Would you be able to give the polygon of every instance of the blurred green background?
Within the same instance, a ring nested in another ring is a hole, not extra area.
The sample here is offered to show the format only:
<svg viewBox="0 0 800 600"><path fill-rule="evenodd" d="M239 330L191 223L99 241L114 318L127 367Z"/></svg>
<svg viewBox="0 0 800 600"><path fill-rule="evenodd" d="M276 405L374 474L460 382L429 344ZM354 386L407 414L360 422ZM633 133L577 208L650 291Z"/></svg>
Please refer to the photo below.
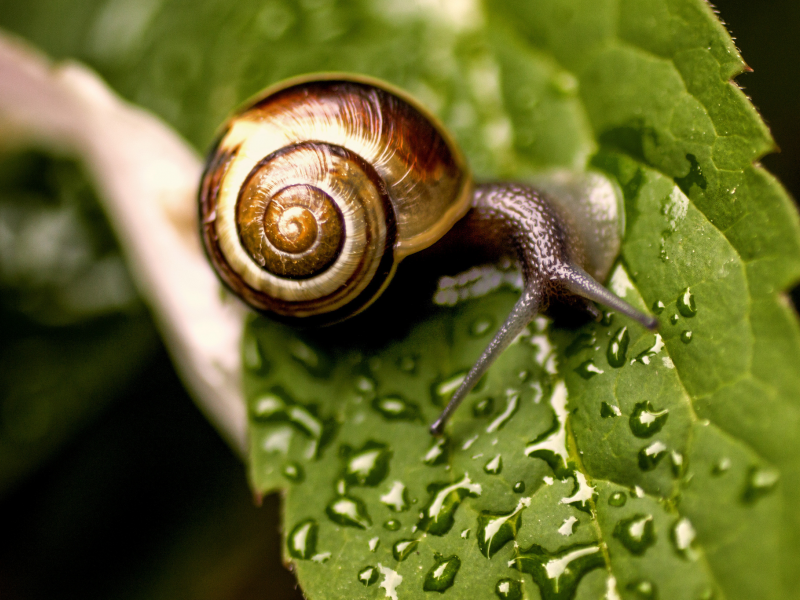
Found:
<svg viewBox="0 0 800 600"><path fill-rule="evenodd" d="M28 153L0 158L0 323L3 333L0 358L0 599L72 598L298 598L291 575L280 566L278 498L270 497L257 509L247 488L244 467L199 413L175 374L145 308L135 296L104 218L76 163ZM737 78L771 128L781 152L764 158L763 164L780 179L796 199L800 196L800 42L800 4L795 0L720 0L717 7L753 72ZM23 3L0 0L0 26L23 33L32 19ZM80 25L84 16L63 0L58 11L34 18L57 20L65 32Z"/></svg>

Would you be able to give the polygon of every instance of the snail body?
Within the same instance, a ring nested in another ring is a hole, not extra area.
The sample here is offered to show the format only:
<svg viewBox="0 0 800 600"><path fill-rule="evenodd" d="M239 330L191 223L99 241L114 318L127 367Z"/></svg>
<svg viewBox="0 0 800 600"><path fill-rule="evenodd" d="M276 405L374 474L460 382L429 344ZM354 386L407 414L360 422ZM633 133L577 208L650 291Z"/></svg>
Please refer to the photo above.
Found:
<svg viewBox="0 0 800 600"><path fill-rule="evenodd" d="M334 75L288 81L267 91L228 121L210 154L200 186L201 233L208 256L224 283L255 309L301 324L326 324L342 320L366 308L387 286L400 260L435 243L459 221L473 240L506 249L520 263L525 287L518 302L431 430L440 434L449 415L507 345L555 295L578 295L589 312L599 314L590 300L598 301L654 329L656 320L636 310L596 282L605 277L619 248L618 225L587 198L572 207L552 201L530 186L512 183L474 184L461 153L438 121L406 94L382 82L355 76Z"/></svg>

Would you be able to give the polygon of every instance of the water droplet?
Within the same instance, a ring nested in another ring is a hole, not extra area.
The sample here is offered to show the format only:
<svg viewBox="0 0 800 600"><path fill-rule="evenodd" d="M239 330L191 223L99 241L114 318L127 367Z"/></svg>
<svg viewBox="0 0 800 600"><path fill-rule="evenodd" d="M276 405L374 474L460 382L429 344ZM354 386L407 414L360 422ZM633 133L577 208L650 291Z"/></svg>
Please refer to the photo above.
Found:
<svg viewBox="0 0 800 600"><path fill-rule="evenodd" d="M268 364L264 359L263 354L258 339L255 335L249 333L244 336L242 351L244 366L251 371L260 371L262 374L268 371Z"/></svg>
<svg viewBox="0 0 800 600"><path fill-rule="evenodd" d="M283 468L282 472L285 477L291 481L296 482L302 482L304 478L304 472L301 466L297 463L293 462L288 462Z"/></svg>
<svg viewBox="0 0 800 600"><path fill-rule="evenodd" d="M578 335L569 345L565 350L565 356L570 357L580 352L585 349L590 349L594 347L596 343L596 334L593 332L585 332Z"/></svg>
<svg viewBox="0 0 800 600"><path fill-rule="evenodd" d="M497 454L496 456L486 463L484 467L484 470L487 474L496 475L502 472L502 458L500 454Z"/></svg>
<svg viewBox="0 0 800 600"><path fill-rule="evenodd" d="M431 386L432 401L435 406L443 407L448 403L451 397L460 386L469 371L464 370L456 373L439 382L435 383Z"/></svg>
<svg viewBox="0 0 800 600"><path fill-rule="evenodd" d="M625 325L614 334L609 342L606 355L609 365L614 368L618 368L623 366L626 360L630 337Z"/></svg>
<svg viewBox="0 0 800 600"><path fill-rule="evenodd" d="M521 524L521 512L532 503L530 498L521 498L515 509L509 513L503 514L495 514L487 512L481 513L478 518L478 530L477 534L479 549L489 559L506 544L514 538Z"/></svg>
<svg viewBox="0 0 800 600"><path fill-rule="evenodd" d="M346 460L345 471L343 476L347 484L352 485L373 487L382 482L387 475L392 454L387 445L370 440L366 442L361 449L355 450L347 446L342 447L342 453Z"/></svg>
<svg viewBox="0 0 800 600"><path fill-rule="evenodd" d="M644 491L640 486L636 485L635 485L633 489L630 493L631 497L642 498L646 495Z"/></svg>
<svg viewBox="0 0 800 600"><path fill-rule="evenodd" d="M315 554L317 541L318 525L313 519L307 519L297 524L291 531L287 539L287 546L289 555L298 559L309 559Z"/></svg>
<svg viewBox="0 0 800 600"><path fill-rule="evenodd" d="M566 473L566 466L569 460L569 455L566 448L566 422L569 414L566 409L567 401L567 388L562 380L555 384L550 400L551 407L556 415L550 428L535 438L525 449L526 456L534 457L544 460L558 477L563 477Z"/></svg>
<svg viewBox="0 0 800 600"><path fill-rule="evenodd" d="M391 519L384 522L383 526L385 530L392 531L398 531L402 526L399 520L395 519Z"/></svg>
<svg viewBox="0 0 800 600"><path fill-rule="evenodd" d="M558 533L564 536L569 536L573 534L573 529L575 525L579 522L575 516L571 516L564 520L562 524L558 529Z"/></svg>
<svg viewBox="0 0 800 600"><path fill-rule="evenodd" d="M486 433L492 433L501 429L514 415L518 411L519 397L519 392L513 389L508 389L506 392L506 407L501 414L496 417L486 428Z"/></svg>
<svg viewBox="0 0 800 600"><path fill-rule="evenodd" d="M641 449L638 454L638 463L640 468L644 471L649 471L654 470L667 453L667 447L662 441L656 441Z"/></svg>
<svg viewBox="0 0 800 600"><path fill-rule="evenodd" d="M408 356L403 356L398 359L397 363L398 369L406 373L415 373L417 365L417 361L415 357L410 355Z"/></svg>
<svg viewBox="0 0 800 600"><path fill-rule="evenodd" d="M414 539L406 539L395 542L392 548L392 553L395 559L400 562L406 559L416 548L418 544L418 540Z"/></svg>
<svg viewBox="0 0 800 600"><path fill-rule="evenodd" d="M430 466L435 466L446 463L449 457L450 449L449 439L445 435L434 440L431 447L423 458L424 463Z"/></svg>
<svg viewBox="0 0 800 600"><path fill-rule="evenodd" d="M380 544L380 540L378 536L371 538L368 543L369 549L371 552L375 552Z"/></svg>
<svg viewBox="0 0 800 600"><path fill-rule="evenodd" d="M491 317L482 317L477 319L471 324L470 329L470 334L474 337L482 337L493 329L494 322Z"/></svg>
<svg viewBox="0 0 800 600"><path fill-rule="evenodd" d="M583 576L594 569L603 567L605 563L600 547L596 545L574 545L552 553L541 546L534 544L529 548L518 553L517 557L508 564L515 563L521 571L529 573L538 586L543 600L568 600L574 598L579 583Z"/></svg>
<svg viewBox="0 0 800 600"><path fill-rule="evenodd" d="M779 480L779 473L775 469L759 467L751 467L748 473L742 499L745 504L751 504L773 491L777 485Z"/></svg>
<svg viewBox="0 0 800 600"><path fill-rule="evenodd" d="M470 529L465 529L461 532L460 537L463 539L469 539Z"/></svg>
<svg viewBox="0 0 800 600"><path fill-rule="evenodd" d="M317 416L317 408L313 405L304 405L294 400L283 388L276 386L269 391L257 397L251 406L251 417L255 422L274 423L286 423L296 430L315 441L315 455L319 456L322 449L332 438L337 425L333 419L323 420Z"/></svg>
<svg viewBox="0 0 800 600"><path fill-rule="evenodd" d="M393 570L382 566L382 564L378 563L378 567L384 578L380 585L385 591L385 597L389 598L392 600L398 600L397 589L401 584L403 580L403 577Z"/></svg>
<svg viewBox="0 0 800 600"><path fill-rule="evenodd" d="M656 587L652 582L645 580L639 580L629 583L626 587L626 589L636 594L640 600L656 600L658 596Z"/></svg>
<svg viewBox="0 0 800 600"><path fill-rule="evenodd" d="M347 496L338 496L331 501L326 508L326 513L331 520L339 525L348 526L364 529L368 528L372 523L365 505L360 499Z"/></svg>
<svg viewBox="0 0 800 600"><path fill-rule="evenodd" d="M586 477L581 471L575 471L571 473L574 483L571 495L560 500L561 504L571 505L578 509L588 513L592 513L588 503L594 499L594 487L590 486Z"/></svg>
<svg viewBox="0 0 800 600"><path fill-rule="evenodd" d="M590 379L596 375L605 373L595 365L593 360L589 359L581 363L574 371L579 374L582 378L587 380Z"/></svg>
<svg viewBox="0 0 800 600"><path fill-rule="evenodd" d="M473 405L473 415L477 418L488 416L494 412L494 402L493 398L487 397L489 398L483 398L477 401Z"/></svg>
<svg viewBox="0 0 800 600"><path fill-rule="evenodd" d="M461 480L455 483L433 483L427 488L431 496L424 508L420 512L420 518L417 524L417 528L430 534L440 536L446 534L454 524L455 512L466 496L479 497L482 491L480 484L473 483L466 473Z"/></svg>
<svg viewBox="0 0 800 600"><path fill-rule="evenodd" d="M613 322L615 316L613 312L609 311L604 312L600 322L604 326L609 327Z"/></svg>
<svg viewBox="0 0 800 600"><path fill-rule="evenodd" d="M677 478L681 477L685 472L686 462L684 457L682 453L677 451L670 451L670 459L673 476Z"/></svg>
<svg viewBox="0 0 800 600"><path fill-rule="evenodd" d="M623 492L613 492L609 497L608 504L614 507L622 507L626 504L627 500L627 495Z"/></svg>
<svg viewBox="0 0 800 600"><path fill-rule="evenodd" d="M355 382L355 386L358 391L362 393L371 398L375 394L376 388L376 381L369 377L363 376L356 377Z"/></svg>
<svg viewBox="0 0 800 600"><path fill-rule="evenodd" d="M329 560L331 556L331 552L325 552L323 553L316 554L311 557L312 561L319 563L324 563Z"/></svg>
<svg viewBox="0 0 800 600"><path fill-rule="evenodd" d="M731 468L732 464L731 460L727 457L723 457L713 465L711 471L712 475L719 476L724 474Z"/></svg>
<svg viewBox="0 0 800 600"><path fill-rule="evenodd" d="M656 534L652 515L638 514L621 521L617 524L613 532L613 536L618 539L628 551L637 556L641 555L656 542Z"/></svg>
<svg viewBox="0 0 800 600"><path fill-rule="evenodd" d="M651 437L660 431L666 422L668 417L668 410L656 411L648 400L636 404L629 420L630 428L632 432L636 437L643 438Z"/></svg>
<svg viewBox="0 0 800 600"><path fill-rule="evenodd" d="M513 491L516 493L524 493L525 489L526 489L525 482L523 481L517 481L513 486Z"/></svg>
<svg viewBox="0 0 800 600"><path fill-rule="evenodd" d="M664 303L660 300L656 300L652 305L652 312L655 314L659 315L664 311L665 307Z"/></svg>
<svg viewBox="0 0 800 600"><path fill-rule="evenodd" d="M522 600L522 585L520 581L508 578L499 580L495 587L495 594L502 600Z"/></svg>
<svg viewBox="0 0 800 600"><path fill-rule="evenodd" d="M616 406L603 401L601 404L600 414L602 418L614 418L622 415L620 408Z"/></svg>
<svg viewBox="0 0 800 600"><path fill-rule="evenodd" d="M683 343L688 344L692 341L693 336L693 332L689 330L685 330L680 334L680 338Z"/></svg>
<svg viewBox="0 0 800 600"><path fill-rule="evenodd" d="M287 349L291 357L298 362L314 377L323 378L329 377L332 371L333 365L332 361L323 353L296 339L288 341Z"/></svg>
<svg viewBox="0 0 800 600"><path fill-rule="evenodd" d="M399 481L395 481L389 491L380 497L380 501L392 510L396 512L401 512L407 509L409 504L408 493L405 485Z"/></svg>
<svg viewBox="0 0 800 600"><path fill-rule="evenodd" d="M652 357L658 354L664 347L664 343L660 334L655 334L655 338L652 346L641 352L631 363L632 364L637 361L645 365L649 365Z"/></svg>
<svg viewBox="0 0 800 600"><path fill-rule="evenodd" d="M367 566L362 569L358 574L358 581L365 586L370 586L377 582L379 577L379 573L378 569L372 566Z"/></svg>
<svg viewBox="0 0 800 600"><path fill-rule="evenodd" d="M679 296L677 302L677 307L681 315L687 318L694 317L697 313L697 309L694 296L689 287L687 287Z"/></svg>
<svg viewBox="0 0 800 600"><path fill-rule="evenodd" d="M679 320L679 316L678 314L674 314L670 316L670 323L673 325L677 324Z"/></svg>
<svg viewBox="0 0 800 600"><path fill-rule="evenodd" d="M413 421L420 420L420 414L419 407L415 404L408 401L397 395L376 398L372 403L372 407L387 419L392 420L398 420Z"/></svg>
<svg viewBox="0 0 800 600"><path fill-rule="evenodd" d="M424 578L423 589L426 591L434 591L442 593L453 585L457 574L461 565L460 559L454 555L448 557L444 557L438 553L434 555L435 562Z"/></svg>
<svg viewBox="0 0 800 600"><path fill-rule="evenodd" d="M692 545L696 537L696 533L693 526L688 518L684 517L677 521L674 525L671 531L671 539L674 546L681 556L689 560L696 560L697 557Z"/></svg>

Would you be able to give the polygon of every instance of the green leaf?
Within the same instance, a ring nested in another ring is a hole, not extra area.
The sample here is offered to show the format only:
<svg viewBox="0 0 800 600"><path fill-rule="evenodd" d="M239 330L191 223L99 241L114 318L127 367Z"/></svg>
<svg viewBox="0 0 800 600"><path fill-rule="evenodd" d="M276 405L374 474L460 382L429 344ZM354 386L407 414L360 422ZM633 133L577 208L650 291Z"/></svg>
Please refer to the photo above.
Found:
<svg viewBox="0 0 800 600"><path fill-rule="evenodd" d="M797 598L800 568L798 407L800 330L783 290L800 278L800 227L790 200L777 182L754 162L775 147L767 130L732 78L745 69L731 39L702 0L551 0L403 7L402 3L211 1L189 12L178 2L148 4L136 36L108 36L125 1L82 5L82 32L27 25L25 31L55 54L76 54L98 67L123 94L162 115L200 148L207 147L217 126L236 103L281 78L316 70L350 70L382 77L412 92L442 118L460 142L478 176L525 178L550 168L598 169L618 182L626 200L626 238L611 285L631 302L662 311L658 337L619 317L573 330L539 321L504 354L454 418L445 442L436 442L426 433L451 383L470 366L516 299L508 289L452 308L433 307L429 280L410 273L427 265L405 262L383 300L349 323L318 332L298 332L257 317L248 324L243 352L251 428L250 480L259 493L285 489L286 550L308 598L421 598L444 589L451 597L554 598Z"/></svg>

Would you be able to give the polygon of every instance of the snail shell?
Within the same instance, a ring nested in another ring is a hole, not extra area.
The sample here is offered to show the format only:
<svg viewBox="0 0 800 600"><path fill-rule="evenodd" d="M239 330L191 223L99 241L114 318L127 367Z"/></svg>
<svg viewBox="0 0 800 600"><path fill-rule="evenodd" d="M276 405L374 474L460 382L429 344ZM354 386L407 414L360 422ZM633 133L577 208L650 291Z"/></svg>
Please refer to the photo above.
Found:
<svg viewBox="0 0 800 600"><path fill-rule="evenodd" d="M229 120L211 152L201 184L200 197L202 236L208 255L225 283L254 308L289 319L302 318L316 324L335 322L365 309L386 287L401 259L434 243L469 210L473 183L461 153L436 119L405 94L378 80L331 75L291 80L268 90Z"/></svg>

